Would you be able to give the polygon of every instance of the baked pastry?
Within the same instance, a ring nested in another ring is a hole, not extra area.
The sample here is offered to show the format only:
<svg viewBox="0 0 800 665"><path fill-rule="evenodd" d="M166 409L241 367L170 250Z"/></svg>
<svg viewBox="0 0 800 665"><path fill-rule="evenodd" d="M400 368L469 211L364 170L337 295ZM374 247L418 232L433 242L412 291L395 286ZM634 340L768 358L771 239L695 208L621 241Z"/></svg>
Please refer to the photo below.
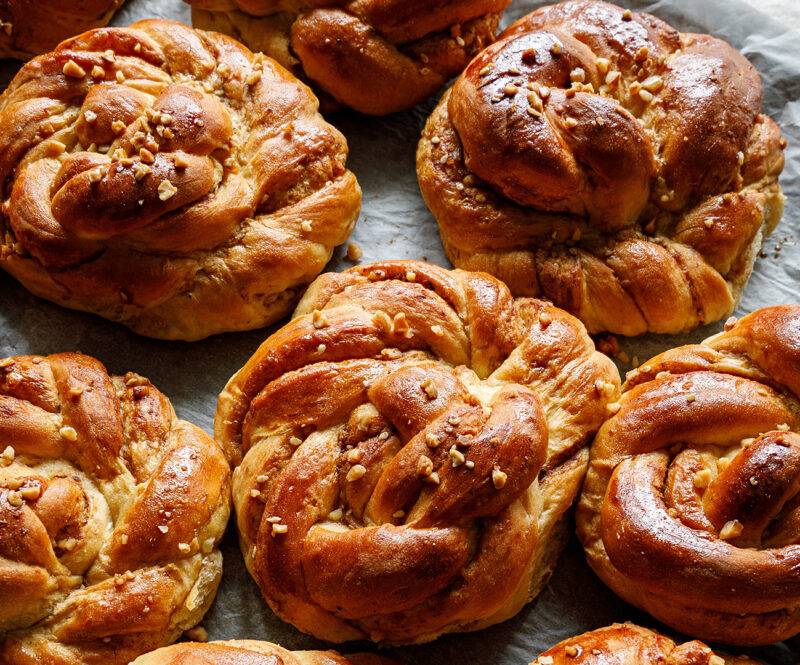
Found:
<svg viewBox="0 0 800 665"><path fill-rule="evenodd" d="M437 220L446 252L457 268L488 271L507 283L515 295L545 297L579 317L591 333L607 330L618 334L677 333L729 316L750 274L763 237L778 224L784 201L778 182L785 143L776 124L760 112L762 92L759 76L750 63L727 43L707 35L680 33L659 19L594 0L577 0L543 7L513 24L472 61L429 118L417 152L417 171L423 196Z"/></svg>
<svg viewBox="0 0 800 665"><path fill-rule="evenodd" d="M370 653L361 653L344 656L335 651L290 651L270 642L251 640L232 640L205 643L187 642L165 647L139 657L130 665L232 665L318 665L397 665L397 661Z"/></svg>
<svg viewBox="0 0 800 665"><path fill-rule="evenodd" d="M619 596L687 635L735 644L764 644L786 639L800 630L800 383L800 305L765 308L727 325L725 331L699 344L666 351L628 374L618 412L602 426L592 446L591 462L576 515L578 531L591 567Z"/></svg>
<svg viewBox="0 0 800 665"><path fill-rule="evenodd" d="M52 50L63 40L92 28L106 25L124 0L47 0L4 0L0 5L0 58L11 57L26 60L36 55Z"/></svg>
<svg viewBox="0 0 800 665"><path fill-rule="evenodd" d="M457 75L476 53L494 40L502 12L511 0L275 0L186 0L192 7L192 22L197 27L234 35L255 51L262 51L323 92L323 102L328 96L336 104L347 106L367 114L382 115L412 107L439 91L451 77Z"/></svg>
<svg viewBox="0 0 800 665"><path fill-rule="evenodd" d="M711 648L699 641L694 641L678 644L673 640L652 630L629 623L619 624L615 623L562 641L539 656L531 665L581 665L585 663L595 665L758 665L757 661L752 660L744 656L736 657L715 653Z"/></svg>
<svg viewBox="0 0 800 665"><path fill-rule="evenodd" d="M219 446L199 428L177 418L167 398L140 375L109 376L98 360L80 354L64 353L48 356L21 356L0 360L0 628L0 661L5 665L57 664L62 665L103 665L128 662L142 653L172 642L201 619L214 597L223 567L218 546L230 512L230 469Z"/></svg>
<svg viewBox="0 0 800 665"><path fill-rule="evenodd" d="M254 54L227 36L194 30L178 23L150 19L125 28L98 29L76 37L24 66L0 98L0 173L3 183L1 266L34 293L65 306L97 313L151 337L192 340L223 331L264 327L290 311L302 289L323 269L335 246L347 238L359 213L361 194L354 175L345 168L347 146L344 137L320 117L312 91L273 61Z"/></svg>
<svg viewBox="0 0 800 665"><path fill-rule="evenodd" d="M214 432L235 465L233 491L244 561L275 613L303 631L333 642L364 638L389 643L424 642L446 632L473 630L507 619L535 595L549 578L566 535L566 514L582 481L588 456L586 445L618 395L618 373L608 358L599 353L576 318L540 300L514 300L504 285L488 275L447 270L422 262L400 261L362 265L340 273L326 273L311 285L290 323L268 338L220 394Z"/></svg>

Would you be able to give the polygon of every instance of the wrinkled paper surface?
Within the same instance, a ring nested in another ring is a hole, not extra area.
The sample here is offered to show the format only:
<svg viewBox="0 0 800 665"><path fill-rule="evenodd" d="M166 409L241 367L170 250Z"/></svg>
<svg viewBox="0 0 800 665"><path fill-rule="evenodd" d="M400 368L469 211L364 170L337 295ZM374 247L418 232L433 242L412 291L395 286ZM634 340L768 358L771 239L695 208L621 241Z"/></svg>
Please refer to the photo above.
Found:
<svg viewBox="0 0 800 665"><path fill-rule="evenodd" d="M99 358L113 374L133 370L151 379L171 400L179 415L211 432L217 396L229 377L243 365L271 329L220 335L196 343L162 342L137 336L121 326L88 314L67 310L34 297L4 273L0 272L0 356L78 350ZM788 142L782 185L788 198L784 218L766 244L736 313L741 315L763 306L800 301L800 34L737 0L671 0L629 1L631 9L652 12L681 30L712 33L739 48L759 70L764 86L764 110L778 122ZM349 167L354 171L364 191L362 214L352 238L363 248L362 263L382 259L423 259L449 267L441 246L436 224L420 196L415 173L415 150L420 131L434 104L434 99L416 109L384 118L373 118L342 111L329 119L346 134L350 147ZM385 650L408 664L524 665L561 639L617 621L630 620L675 634L619 599L596 578L586 564L577 539L573 536L561 557L548 587L516 616L502 624L474 633L449 635L427 645ZM267 639L295 649L331 647L280 621L267 606L244 566L232 522L223 544L224 574L218 595L203 623L212 639ZM722 322L679 336L648 336L620 342L627 355L644 360L672 346L695 342L722 329ZM190 9L179 0L130 0L112 21L120 26L148 16L190 21ZM771 665L792 665L800 662L800 636L786 642L764 648L730 648L730 653L747 653ZM543 3L527 0L515 0L504 18L504 26ZM327 269L339 271L352 265L339 247ZM19 66L0 60L0 82L5 86ZM370 643L341 645L343 652L375 649Z"/></svg>

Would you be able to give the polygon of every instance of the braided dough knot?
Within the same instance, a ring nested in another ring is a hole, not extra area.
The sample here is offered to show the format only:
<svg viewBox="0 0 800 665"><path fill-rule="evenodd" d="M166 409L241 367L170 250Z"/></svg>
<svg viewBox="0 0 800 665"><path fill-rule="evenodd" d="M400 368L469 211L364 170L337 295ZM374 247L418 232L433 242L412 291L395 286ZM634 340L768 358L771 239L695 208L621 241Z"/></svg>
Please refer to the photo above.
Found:
<svg viewBox="0 0 800 665"><path fill-rule="evenodd" d="M729 315L749 275L763 235L769 233L781 217L784 202L776 179L783 166L783 141L776 123L761 113L761 81L751 64L728 44L707 35L681 33L658 19L594 0L572 0L540 9L514 23L472 61L430 117L418 150L418 171L422 192L438 221L447 253L459 268L487 270L507 282L514 294L546 297L581 318L591 333L605 329L620 333L680 332Z"/></svg>
<svg viewBox="0 0 800 665"><path fill-rule="evenodd" d="M108 663L114 658L132 659L143 652L170 642L201 619L213 598L221 575L221 556L217 548L230 512L230 471L220 447L197 427L177 419L168 400L146 379L134 374L110 377L98 360L67 352L47 357L21 356L0 361L0 549L0 659L4 663L57 662L72 665Z"/></svg>
<svg viewBox="0 0 800 665"><path fill-rule="evenodd" d="M628 376L619 412L602 427L593 446L592 459L578 513L579 532L591 565L616 592L666 623L688 634L742 644L758 644L782 640L800 631L800 421L798 370L800 366L800 306L766 308L726 326L726 331L699 345L678 348L659 355Z"/></svg>
<svg viewBox="0 0 800 665"><path fill-rule="evenodd" d="M344 169L347 147L343 135L322 120L310 90L270 59L252 53L226 36L196 31L176 23L153 20L122 28L98 29L76 37L22 68L0 100L0 161L0 173L7 184L1 222L4 234L0 265L35 293L72 307L96 312L153 337L196 339L218 331L261 326L287 313L298 291L314 277L351 230L360 208L360 191L352 173Z"/></svg>
<svg viewBox="0 0 800 665"><path fill-rule="evenodd" d="M425 100L443 87L448 79L458 74L474 55L493 41L503 11L511 0L458 0L442 3L432 3L426 0L291 0L287 2L267 0L188 0L193 6L193 22L196 26L237 35L254 50L260 50L308 80L338 103L368 114L382 115L409 108Z"/></svg>
<svg viewBox="0 0 800 665"><path fill-rule="evenodd" d="M540 589L561 546L564 517L583 475L588 437L598 427L618 388L615 370L608 359L597 352L578 320L540 301L512 299L505 286L488 276L447 270L417 262L389 262L364 266L318 278L302 301L292 322L268 339L220 395L215 430L239 465L234 475L234 495L245 558L267 601L282 618L315 635L338 641L363 637L391 642L425 641L447 631L476 629L511 616Z"/></svg>

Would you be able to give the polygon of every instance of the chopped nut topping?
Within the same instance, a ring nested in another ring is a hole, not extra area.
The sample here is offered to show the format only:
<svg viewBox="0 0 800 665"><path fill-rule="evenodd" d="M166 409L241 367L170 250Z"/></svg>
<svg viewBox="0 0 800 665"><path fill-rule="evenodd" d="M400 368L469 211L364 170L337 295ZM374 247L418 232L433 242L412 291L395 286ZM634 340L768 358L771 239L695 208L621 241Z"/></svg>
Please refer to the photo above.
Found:
<svg viewBox="0 0 800 665"><path fill-rule="evenodd" d="M317 348L317 352L318 354L322 354L326 351L327 347L325 344L319 344Z"/></svg>
<svg viewBox="0 0 800 665"><path fill-rule="evenodd" d="M539 656L538 660L536 661L542 665L553 665L554 661L553 657L551 656Z"/></svg>
<svg viewBox="0 0 800 665"><path fill-rule="evenodd" d="M393 518L398 519L403 518L406 514L404 510L397 510L392 516Z"/></svg>
<svg viewBox="0 0 800 665"><path fill-rule="evenodd" d="M693 482L696 488L707 488L711 481L711 472L707 469L703 469L703 470L696 472L693 477Z"/></svg>
<svg viewBox="0 0 800 665"><path fill-rule="evenodd" d="M346 480L349 482L353 482L363 477L366 473L366 469L362 464L358 464L351 467L346 476Z"/></svg>
<svg viewBox="0 0 800 665"><path fill-rule="evenodd" d="M440 483L440 478L438 474L438 472L434 472L429 475L430 476L425 477L425 480L434 484L439 485Z"/></svg>
<svg viewBox="0 0 800 665"><path fill-rule="evenodd" d="M248 75L245 82L249 85L253 85L261 79L262 75L262 71L259 69L253 69Z"/></svg>
<svg viewBox="0 0 800 665"><path fill-rule="evenodd" d="M578 121L575 118L570 117L566 118L565 123L566 127L571 129L576 127L578 125Z"/></svg>
<svg viewBox="0 0 800 665"><path fill-rule="evenodd" d="M62 67L62 72L67 76L75 78L83 78L86 74L85 70L72 60L71 59Z"/></svg>
<svg viewBox="0 0 800 665"><path fill-rule="evenodd" d="M301 445L303 441L299 438L295 436L291 436L289 439L289 444L293 446L293 447L297 447Z"/></svg>
<svg viewBox="0 0 800 665"><path fill-rule="evenodd" d="M455 39L456 43L461 47L465 46L465 41L461 36L457 36Z"/></svg>
<svg viewBox="0 0 800 665"><path fill-rule="evenodd" d="M120 535L120 543L123 545L127 545L129 538L128 534L124 533Z"/></svg>
<svg viewBox="0 0 800 665"><path fill-rule="evenodd" d="M630 9L626 9L622 14L622 18L624 21L628 21L632 20L633 16L632 12Z"/></svg>
<svg viewBox="0 0 800 665"><path fill-rule="evenodd" d="M178 543L178 548L181 553L188 554L191 550L191 546L187 543Z"/></svg>
<svg viewBox="0 0 800 665"><path fill-rule="evenodd" d="M737 162L739 166L743 165L744 161L744 153L740 150L737 154Z"/></svg>
<svg viewBox="0 0 800 665"><path fill-rule="evenodd" d="M424 380L422 384L422 388L430 399L436 399L438 395L438 391L435 385L429 377Z"/></svg>
<svg viewBox="0 0 800 665"><path fill-rule="evenodd" d="M417 465L417 475L428 476L433 472L433 465L432 461L428 456L423 455L418 458Z"/></svg>
<svg viewBox="0 0 800 665"><path fill-rule="evenodd" d="M493 484L496 489L501 489L505 486L507 479L507 474L499 469L496 465L492 471L492 480Z"/></svg>
<svg viewBox="0 0 800 665"><path fill-rule="evenodd" d="M577 67L570 72L570 81L575 82L584 83L586 75L584 68Z"/></svg>
<svg viewBox="0 0 800 665"><path fill-rule="evenodd" d="M515 95L518 91L518 87L513 84L508 84L504 87L503 91L506 95L511 96Z"/></svg>
<svg viewBox="0 0 800 665"><path fill-rule="evenodd" d="M338 508L328 513L327 518L328 520L336 522L341 520L343 516L343 512L341 508Z"/></svg>
<svg viewBox="0 0 800 665"><path fill-rule="evenodd" d="M695 401L696 400L696 396L694 393L690 393L686 395L686 401L689 403L691 403Z"/></svg>
<svg viewBox="0 0 800 665"><path fill-rule="evenodd" d="M725 524L720 532L720 538L724 540L738 537L743 532L743 525L737 520L730 520Z"/></svg>
<svg viewBox="0 0 800 665"><path fill-rule="evenodd" d="M479 76L483 77L487 75L491 72L493 68L493 64L489 63L488 65L483 68L479 71Z"/></svg>
<svg viewBox="0 0 800 665"><path fill-rule="evenodd" d="M616 414L620 409L621 408L621 404L617 402L612 402L614 403L609 403L607 406L608 411L612 414Z"/></svg>
<svg viewBox="0 0 800 665"><path fill-rule="evenodd" d="M565 649L566 654L571 657L574 657L578 655L579 651L579 650L576 646L572 645L568 645Z"/></svg>
<svg viewBox="0 0 800 665"><path fill-rule="evenodd" d="M275 535L282 534L286 533L288 530L288 526L283 524L276 524L278 523L272 525L272 529L271 534L274 538Z"/></svg>
<svg viewBox="0 0 800 665"><path fill-rule="evenodd" d="M24 500L34 500L38 499L41 493L41 487L39 484L35 484L23 488L20 492Z"/></svg>
<svg viewBox="0 0 800 665"><path fill-rule="evenodd" d="M349 242L347 246L347 258L352 261L356 261L360 259L363 255L362 249L358 243L354 242Z"/></svg>
<svg viewBox="0 0 800 665"><path fill-rule="evenodd" d="M449 453L453 467L459 466L465 462L465 457L463 453L458 450L455 445L450 448Z"/></svg>
<svg viewBox="0 0 800 665"><path fill-rule="evenodd" d="M444 331L441 326L437 325L432 325L434 326L431 326L430 330L434 335L438 336L442 336L444 333Z"/></svg>
<svg viewBox="0 0 800 665"><path fill-rule="evenodd" d="M178 190L169 180L164 180L159 184L158 191L159 199L162 201L166 201L176 194Z"/></svg>
<svg viewBox="0 0 800 665"><path fill-rule="evenodd" d="M251 489L249 493L250 497L254 498L258 498L261 496L261 492L257 489Z"/></svg>
<svg viewBox="0 0 800 665"><path fill-rule="evenodd" d="M120 70L117 70L116 73L115 77L118 83L122 83L125 81L125 77L124 73Z"/></svg>
<svg viewBox="0 0 800 665"><path fill-rule="evenodd" d="M612 70L614 71L609 71L605 78L605 82L608 86L612 87L616 85L619 81L621 74L619 70Z"/></svg>
<svg viewBox="0 0 800 665"><path fill-rule="evenodd" d="M63 438L73 442L77 440L78 436L76 431L73 427L65 426L60 428L59 433Z"/></svg>
<svg viewBox="0 0 800 665"><path fill-rule="evenodd" d="M611 63L609 59L605 58L597 58L596 65L599 72L604 75L608 72Z"/></svg>
<svg viewBox="0 0 800 665"><path fill-rule="evenodd" d="M428 432L425 437L426 445L431 448L436 448L441 444L438 438L435 434Z"/></svg>
<svg viewBox="0 0 800 665"><path fill-rule="evenodd" d="M474 469L475 464L474 461L470 460L467 460L465 463L466 468L471 469L469 470Z"/></svg>
<svg viewBox="0 0 800 665"><path fill-rule="evenodd" d="M789 425L786 423L782 423L777 426L777 430L782 431L789 431L790 429Z"/></svg>
<svg viewBox="0 0 800 665"><path fill-rule="evenodd" d="M753 476L752 475L749 479L749 483L753 486L758 486L758 480Z"/></svg>
<svg viewBox="0 0 800 665"><path fill-rule="evenodd" d="M162 534L166 534L169 530L169 527L165 525L160 525L159 524L158 529Z"/></svg>
<svg viewBox="0 0 800 665"><path fill-rule="evenodd" d="M716 655L711 655L709 661L709 665L726 665L726 663L725 659L720 656Z"/></svg>
<svg viewBox="0 0 800 665"><path fill-rule="evenodd" d="M323 313L318 310L314 310L312 316L312 323L314 328L319 329L329 326L329 322L327 318Z"/></svg>
<svg viewBox="0 0 800 665"><path fill-rule="evenodd" d="M21 495L19 491L12 491L7 494L7 500L10 505L14 507L18 507L22 506L24 502Z"/></svg>
<svg viewBox="0 0 800 665"><path fill-rule="evenodd" d="M9 445L5 448L0 456L0 467L6 467L11 465L14 460L15 456L15 451L13 447Z"/></svg>
<svg viewBox="0 0 800 665"><path fill-rule="evenodd" d="M206 629L201 626L197 626L189 630L185 631L185 636L194 641L199 642L208 642L208 633Z"/></svg>
<svg viewBox="0 0 800 665"><path fill-rule="evenodd" d="M139 151L139 156L142 162L150 164L154 162L155 160L153 153L145 147L141 147Z"/></svg>
<svg viewBox="0 0 800 665"><path fill-rule="evenodd" d="M555 41L552 46L551 45L550 52L554 55L560 55L562 52L563 48L560 42L556 41Z"/></svg>
<svg viewBox="0 0 800 665"><path fill-rule="evenodd" d="M635 62L641 62L645 60L649 55L649 47L643 46L638 49L634 57Z"/></svg>
<svg viewBox="0 0 800 665"><path fill-rule="evenodd" d="M134 176L136 181L140 181L148 174L152 173L152 169L144 163L138 162L134 167Z"/></svg>
<svg viewBox="0 0 800 665"><path fill-rule="evenodd" d="M276 523L280 523L282 518L278 516L271 516L266 518L266 522L274 524Z"/></svg>
<svg viewBox="0 0 800 665"><path fill-rule="evenodd" d="M647 103L651 102L654 98L653 94L647 90L643 89L638 91L638 95L643 101Z"/></svg>
<svg viewBox="0 0 800 665"><path fill-rule="evenodd" d="M305 232L311 232L312 230L312 225L310 221L308 220L304 220L301 224L301 230Z"/></svg>
<svg viewBox="0 0 800 665"><path fill-rule="evenodd" d="M658 91L663 85L663 79L657 75L653 75L644 80L641 85L645 89L649 91L654 92Z"/></svg>

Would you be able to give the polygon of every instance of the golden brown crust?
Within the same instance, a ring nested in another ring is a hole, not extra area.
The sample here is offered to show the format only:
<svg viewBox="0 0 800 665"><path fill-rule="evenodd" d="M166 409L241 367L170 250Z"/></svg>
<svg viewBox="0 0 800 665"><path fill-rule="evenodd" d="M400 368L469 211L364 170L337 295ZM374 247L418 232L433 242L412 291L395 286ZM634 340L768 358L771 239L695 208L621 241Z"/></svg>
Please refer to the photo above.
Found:
<svg viewBox="0 0 800 665"><path fill-rule="evenodd" d="M699 641L693 641L679 644L667 637L649 629L629 623L611 625L564 640L540 655L531 665L759 665L745 656L736 657L715 653L711 648Z"/></svg>
<svg viewBox="0 0 800 665"><path fill-rule="evenodd" d="M134 373L110 377L98 360L78 354L64 353L46 357L22 356L0 360L0 590L0 661L6 665L57 663L61 665L97 665L129 661L143 652L171 642L201 619L213 599L221 574L221 556L217 547L230 513L230 469L219 446L198 428L177 418L168 400L146 379Z"/></svg>
<svg viewBox="0 0 800 665"><path fill-rule="evenodd" d="M628 375L618 412L602 426L592 446L592 458L577 513L578 532L592 567L620 596L688 635L738 644L765 644L785 639L800 631L800 421L800 305L765 308L727 325L725 331L698 345L679 347L655 357Z"/></svg>
<svg viewBox="0 0 800 665"><path fill-rule="evenodd" d="M448 0L431 3L427 0L298 0L187 0L193 7L193 25L235 35L254 50L262 51L307 80L337 103L372 115L383 115L414 106L434 94L453 76L459 73L471 58L494 39L501 15L510 0Z"/></svg>
<svg viewBox="0 0 800 665"><path fill-rule="evenodd" d="M417 170L422 193L437 220L447 254L458 268L488 271L507 283L515 295L545 297L579 317L591 332L607 330L627 336L647 332L677 333L729 316L749 276L763 236L771 232L782 214L783 199L777 179L783 165L783 140L776 124L761 112L761 82L755 69L728 44L710 36L680 33L651 15L628 12L598 0L572 0L540 9L514 23L472 61L429 118L417 151Z"/></svg>
<svg viewBox="0 0 800 665"><path fill-rule="evenodd" d="M230 640L205 643L181 643L159 649L139 657L130 665L195 665L201 663L205 665L398 665L397 661L370 653L360 653L345 656L335 651L290 651L270 642L251 640Z"/></svg>
<svg viewBox="0 0 800 665"><path fill-rule="evenodd" d="M12 57L25 60L53 49L63 40L90 29L106 25L125 0L72 0L68 3L61 0L4 0L0 5L0 58Z"/></svg>
<svg viewBox="0 0 800 665"><path fill-rule="evenodd" d="M330 258L334 246L346 240L357 218L361 197L354 175L345 168L346 140L317 113L318 102L309 89L272 60L254 54L227 36L197 31L177 23L151 19L126 28L102 28L79 36L25 65L0 99L0 175L4 181L0 265L36 294L66 306L97 313L151 337L192 340L218 332L264 326L290 311L300 290L312 280Z"/></svg>
<svg viewBox="0 0 800 665"><path fill-rule="evenodd" d="M446 632L473 630L501 621L516 613L547 581L565 536L564 521L582 478L588 456L585 445L606 414L606 405L618 397L618 373L573 316L540 301L512 298L504 285L488 275L447 270L416 261L374 263L322 276L313 283L296 310L294 319L266 341L220 394L214 432L238 468L234 475L234 498L245 561L275 613L302 630L334 642L362 638L394 643L423 642Z"/></svg>

